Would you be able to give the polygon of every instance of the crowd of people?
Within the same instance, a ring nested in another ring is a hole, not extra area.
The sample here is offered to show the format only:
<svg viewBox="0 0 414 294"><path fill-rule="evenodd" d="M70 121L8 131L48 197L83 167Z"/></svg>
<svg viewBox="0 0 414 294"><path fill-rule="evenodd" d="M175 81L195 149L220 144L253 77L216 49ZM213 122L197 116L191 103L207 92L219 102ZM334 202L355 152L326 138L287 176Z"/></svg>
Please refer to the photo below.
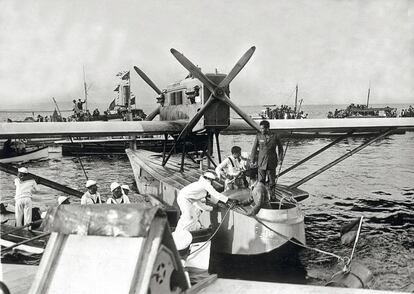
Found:
<svg viewBox="0 0 414 294"><path fill-rule="evenodd" d="M327 117L330 118L340 118L353 117L374 116L379 116L381 115L380 111L383 111L383 115L387 117L397 117L397 112L396 108L392 108L387 106L381 109L377 108L372 108L362 104L355 104L351 103L346 109L337 109L333 112L329 110Z"/></svg>
<svg viewBox="0 0 414 294"><path fill-rule="evenodd" d="M401 112L400 116L403 117L414 117L414 109L410 104L409 108L406 109L402 109Z"/></svg>
<svg viewBox="0 0 414 294"><path fill-rule="evenodd" d="M277 108L272 109L268 107L259 114L260 115L262 119L304 119L308 117L308 116L307 112L306 114L302 111L296 111L291 107L287 105L282 105L279 107L275 107Z"/></svg>

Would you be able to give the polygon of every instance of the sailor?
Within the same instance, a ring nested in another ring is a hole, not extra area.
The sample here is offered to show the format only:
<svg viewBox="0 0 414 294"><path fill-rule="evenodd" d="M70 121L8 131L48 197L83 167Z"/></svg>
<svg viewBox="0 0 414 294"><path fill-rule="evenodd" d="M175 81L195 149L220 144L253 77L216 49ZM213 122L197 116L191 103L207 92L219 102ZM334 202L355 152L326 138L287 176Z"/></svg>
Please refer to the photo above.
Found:
<svg viewBox="0 0 414 294"><path fill-rule="evenodd" d="M99 192L97 192L97 185L96 181L92 180L87 180L85 187L89 190L83 194L81 200L81 205L94 204L99 204L103 203L100 196Z"/></svg>
<svg viewBox="0 0 414 294"><path fill-rule="evenodd" d="M237 202L216 191L212 185L212 181L216 179L215 173L208 171L196 181L186 186L179 191L177 199L177 202L181 211L181 215L176 226L176 231L183 230L193 231L199 229L201 226L198 221L202 211L212 211L212 207L207 205L202 201L207 196L207 192L216 202L220 201L228 204L237 203Z"/></svg>
<svg viewBox="0 0 414 294"><path fill-rule="evenodd" d="M128 185L125 184L121 186L123 194L127 196L128 196L130 189Z"/></svg>
<svg viewBox="0 0 414 294"><path fill-rule="evenodd" d="M283 146L278 135L270 132L270 125L268 121L264 120L260 122L260 133L258 133L254 142L251 153L251 158L253 163L257 163L258 169L258 180L264 183L267 175L269 183L269 188L271 193L271 197L275 197L275 191L276 185L275 181L276 175L276 167L283 157ZM257 153L257 148L258 149L258 156Z"/></svg>
<svg viewBox="0 0 414 294"><path fill-rule="evenodd" d="M258 180L257 173L257 169L250 169L246 174L249 179L250 198L247 200L241 203L247 215L252 216L256 215L260 210L262 208L271 208L270 199L268 191L264 183Z"/></svg>
<svg viewBox="0 0 414 294"><path fill-rule="evenodd" d="M110 204L117 204L130 203L129 197L123 194L122 187L117 182L113 182L110 186L111 191L113 194L111 198L108 198L107 202L105 203Z"/></svg>
<svg viewBox="0 0 414 294"><path fill-rule="evenodd" d="M241 157L241 148L238 146L233 146L231 149L231 155L224 160L216 167L215 171L218 177L223 177L225 180L225 191L235 189L244 188L246 180L243 173L244 169L243 170L243 165Z"/></svg>
<svg viewBox="0 0 414 294"><path fill-rule="evenodd" d="M28 172L28 168L22 167L18 169L17 177L19 177L15 179L16 192L15 197L15 211L16 225L17 227L21 226L26 225L32 222L32 193L37 190L37 184L35 180L31 178Z"/></svg>

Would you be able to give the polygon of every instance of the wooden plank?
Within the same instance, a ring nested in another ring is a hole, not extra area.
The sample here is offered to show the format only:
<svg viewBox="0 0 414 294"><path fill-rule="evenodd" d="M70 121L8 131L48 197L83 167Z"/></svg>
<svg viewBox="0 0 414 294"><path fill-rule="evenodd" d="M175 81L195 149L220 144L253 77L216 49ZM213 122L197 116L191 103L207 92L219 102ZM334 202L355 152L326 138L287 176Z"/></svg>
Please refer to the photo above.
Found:
<svg viewBox="0 0 414 294"><path fill-rule="evenodd" d="M357 289L345 288L327 287L308 285L287 284L279 283L261 282L255 281L237 280L223 279L219 278L205 288L201 289L198 293L202 294L213 293L239 294L250 293L273 294L291 293L312 294L329 294L333 293L338 294L384 294L388 293L393 294L403 292L385 291L378 291L370 289Z"/></svg>
<svg viewBox="0 0 414 294"><path fill-rule="evenodd" d="M35 276L39 266L27 265L5 264L1 264L3 277L2 279L9 289L11 293L28 293Z"/></svg>

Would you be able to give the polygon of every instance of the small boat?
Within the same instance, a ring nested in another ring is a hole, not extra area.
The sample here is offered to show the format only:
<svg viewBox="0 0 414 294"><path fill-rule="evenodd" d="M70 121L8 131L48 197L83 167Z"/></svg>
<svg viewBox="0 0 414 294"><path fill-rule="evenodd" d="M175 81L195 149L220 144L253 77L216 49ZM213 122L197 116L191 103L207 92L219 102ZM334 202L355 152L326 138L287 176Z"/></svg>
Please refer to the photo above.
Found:
<svg viewBox="0 0 414 294"><path fill-rule="evenodd" d="M25 151L17 152L16 151L6 154L1 154L0 157L0 162L3 163L8 163L25 162L39 160L43 160L47 159L49 155L48 148L47 146L43 146L41 147L27 147L23 150Z"/></svg>

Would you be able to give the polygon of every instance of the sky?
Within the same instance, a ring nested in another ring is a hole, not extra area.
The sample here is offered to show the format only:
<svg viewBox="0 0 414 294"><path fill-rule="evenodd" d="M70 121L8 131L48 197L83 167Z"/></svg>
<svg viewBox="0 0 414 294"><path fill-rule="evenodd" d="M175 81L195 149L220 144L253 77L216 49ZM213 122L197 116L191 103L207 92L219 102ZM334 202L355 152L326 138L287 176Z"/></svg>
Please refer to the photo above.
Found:
<svg viewBox="0 0 414 294"><path fill-rule="evenodd" d="M72 99L83 98L83 66L89 88L89 105L108 105L115 96L116 73L138 66L161 88L186 76L187 72L175 59L169 50L174 47L206 72L218 71L228 73L240 57L252 46L256 46L256 53L231 84L231 97L238 105L281 104L293 104L295 84L299 84L299 98L304 100L303 104L335 104L366 103L367 89L371 88L370 103L414 103L414 1L406 0L349 0L345 1L311 0L258 0L254 1L226 0L199 1L195 0L109 1L97 0L79 1L48 0L30 1L0 0L0 110L9 109L53 108L52 96L64 108L70 108ZM131 87L139 103L145 105L155 104L155 93L135 73L131 71Z"/></svg>

